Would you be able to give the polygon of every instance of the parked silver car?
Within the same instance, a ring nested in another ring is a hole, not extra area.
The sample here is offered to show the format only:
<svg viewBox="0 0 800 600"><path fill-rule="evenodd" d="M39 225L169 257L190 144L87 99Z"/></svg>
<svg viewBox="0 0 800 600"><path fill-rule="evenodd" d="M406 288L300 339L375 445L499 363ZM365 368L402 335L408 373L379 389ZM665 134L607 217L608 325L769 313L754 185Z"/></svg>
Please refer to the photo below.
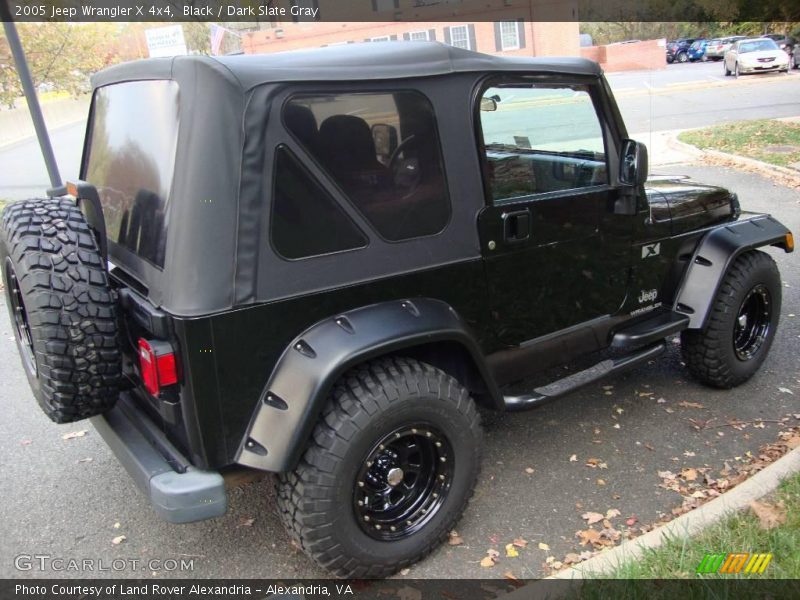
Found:
<svg viewBox="0 0 800 600"><path fill-rule="evenodd" d="M726 53L724 59L724 71L726 76L733 74L737 77L741 74L772 71L784 71L788 73L790 68L788 55L770 38L758 38L736 41Z"/></svg>
<svg viewBox="0 0 800 600"><path fill-rule="evenodd" d="M723 59L725 54L730 48L733 43L741 39L745 39L745 36L729 36L731 37L717 38L710 40L706 48L705 57L709 60L719 61Z"/></svg>

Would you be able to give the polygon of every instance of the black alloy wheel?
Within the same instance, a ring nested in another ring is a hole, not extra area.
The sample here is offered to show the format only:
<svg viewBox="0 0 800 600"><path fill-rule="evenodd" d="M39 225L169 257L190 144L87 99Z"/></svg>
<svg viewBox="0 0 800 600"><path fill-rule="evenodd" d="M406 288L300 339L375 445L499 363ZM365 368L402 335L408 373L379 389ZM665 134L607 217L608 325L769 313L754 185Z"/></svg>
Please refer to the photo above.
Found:
<svg viewBox="0 0 800 600"><path fill-rule="evenodd" d="M397 428L382 438L370 451L357 474L354 489L354 507L359 524L371 538L388 541L401 539L416 533L432 519L443 505L449 491L455 466L455 457L450 442L438 429L425 422Z"/></svg>
<svg viewBox="0 0 800 600"><path fill-rule="evenodd" d="M734 349L739 360L746 361L751 360L763 346L770 332L772 314L769 290L763 284L759 284L750 290L741 305L734 325Z"/></svg>

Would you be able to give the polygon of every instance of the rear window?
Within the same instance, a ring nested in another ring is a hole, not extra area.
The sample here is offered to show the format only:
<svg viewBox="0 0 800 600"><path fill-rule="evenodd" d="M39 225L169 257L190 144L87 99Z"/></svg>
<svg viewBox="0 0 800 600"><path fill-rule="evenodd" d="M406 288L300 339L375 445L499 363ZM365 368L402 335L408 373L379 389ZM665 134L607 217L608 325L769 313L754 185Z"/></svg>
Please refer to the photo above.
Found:
<svg viewBox="0 0 800 600"><path fill-rule="evenodd" d="M178 129L178 85L173 81L154 80L121 83L100 88L94 94L89 142L83 178L97 188L103 208L109 240L159 268L163 268L167 226L167 208L173 176Z"/></svg>

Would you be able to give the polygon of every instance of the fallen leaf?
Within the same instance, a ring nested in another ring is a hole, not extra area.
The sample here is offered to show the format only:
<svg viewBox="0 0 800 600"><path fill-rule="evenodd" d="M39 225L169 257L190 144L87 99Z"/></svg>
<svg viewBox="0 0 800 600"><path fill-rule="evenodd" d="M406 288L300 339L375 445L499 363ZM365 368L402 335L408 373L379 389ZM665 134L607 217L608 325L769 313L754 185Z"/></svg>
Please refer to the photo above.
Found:
<svg viewBox="0 0 800 600"><path fill-rule="evenodd" d="M545 563L549 565L555 562L555 556L547 556L545 560Z"/></svg>
<svg viewBox="0 0 800 600"><path fill-rule="evenodd" d="M800 447L800 435L795 435L785 440L785 443L789 449L793 449L798 447L799 445Z"/></svg>
<svg viewBox="0 0 800 600"><path fill-rule="evenodd" d="M676 411L673 409L668 407L664 409L666 413L672 414Z"/></svg>
<svg viewBox="0 0 800 600"><path fill-rule="evenodd" d="M505 546L506 556L512 558L520 556L516 548L513 543L510 543Z"/></svg>
<svg viewBox="0 0 800 600"><path fill-rule="evenodd" d="M749 504L750 509L758 518L761 529L771 529L786 522L786 514L785 507L782 502L774 505L753 500Z"/></svg>
<svg viewBox="0 0 800 600"><path fill-rule="evenodd" d="M514 545L520 548L524 548L527 547L528 542L524 539L520 538L516 538L513 542Z"/></svg>
<svg viewBox="0 0 800 600"><path fill-rule="evenodd" d="M694 457L696 456L696 452L686 451L682 454L686 457Z"/></svg>
<svg viewBox="0 0 800 600"><path fill-rule="evenodd" d="M589 525L602 521L604 517L601 513L593 512L587 512L581 515L582 519L586 520Z"/></svg>
<svg viewBox="0 0 800 600"><path fill-rule="evenodd" d="M670 471L658 471L658 476L663 479L669 479L667 480L675 479L676 475Z"/></svg>
<svg viewBox="0 0 800 600"><path fill-rule="evenodd" d="M576 536L580 538L580 543L583 547L588 544L594 544L600 541L600 532L593 529L586 529L588 530L577 531Z"/></svg>
<svg viewBox="0 0 800 600"><path fill-rule="evenodd" d="M581 558L579 554L575 553L567 553L564 558L563 563L568 565L577 563L581 562Z"/></svg>
<svg viewBox="0 0 800 600"><path fill-rule="evenodd" d="M698 473L696 469L692 468L688 468L681 471L681 477L688 481L694 481L697 479Z"/></svg>
<svg viewBox="0 0 800 600"><path fill-rule="evenodd" d="M480 561L480 566L483 567L492 567L495 565L495 561L491 557L487 556Z"/></svg>
<svg viewBox="0 0 800 600"><path fill-rule="evenodd" d="M83 437L87 434L87 430L83 430L79 431L76 431L65 434L62 437L63 440L69 440L81 437Z"/></svg>
<svg viewBox="0 0 800 600"><path fill-rule="evenodd" d="M545 551L549 551L550 549L549 545L545 543L541 542L538 544L538 548Z"/></svg>
<svg viewBox="0 0 800 600"><path fill-rule="evenodd" d="M570 456L569 461L572 462L577 462L577 455L574 454Z"/></svg>
<svg viewBox="0 0 800 600"><path fill-rule="evenodd" d="M620 515L621 514L619 510L617 509L608 509L605 516L606 519L610 519Z"/></svg>
<svg viewBox="0 0 800 600"><path fill-rule="evenodd" d="M410 570L410 568L403 568L399 573L404 576L409 574Z"/></svg>
<svg viewBox="0 0 800 600"><path fill-rule="evenodd" d="M505 572L504 572L503 576L507 579L514 581L518 581L518 579L510 570Z"/></svg>
<svg viewBox="0 0 800 600"><path fill-rule="evenodd" d="M78 458L77 463L83 463L92 462L94 458L88 457L85 458L79 459Z"/></svg>
<svg viewBox="0 0 800 600"><path fill-rule="evenodd" d="M615 409L618 414L622 414L624 411L624 409L620 407L618 407Z"/></svg>
<svg viewBox="0 0 800 600"><path fill-rule="evenodd" d="M449 545L454 546L462 545L464 542L463 538L455 531L451 531L449 535L449 539L448 541Z"/></svg>
<svg viewBox="0 0 800 600"><path fill-rule="evenodd" d="M597 483L598 486L605 486L606 484L606 482L602 479L597 479L596 483Z"/></svg>
<svg viewBox="0 0 800 600"><path fill-rule="evenodd" d="M242 518L240 521L240 526L248 527L252 527L255 521L255 518L250 517L248 518Z"/></svg>
<svg viewBox="0 0 800 600"><path fill-rule="evenodd" d="M705 407L701 404L694 402L684 401L680 401L678 405L685 408L692 408L701 409Z"/></svg>
<svg viewBox="0 0 800 600"><path fill-rule="evenodd" d="M617 423L613 425L613 428L616 429L620 429L621 427L622 426L618 423Z"/></svg>
<svg viewBox="0 0 800 600"><path fill-rule="evenodd" d="M637 517L633 516L629 518L625 521L625 522L627 526L631 526L635 525L638 521Z"/></svg>
<svg viewBox="0 0 800 600"><path fill-rule="evenodd" d="M528 474L533 474L535 470L531 467L527 467L526 469L525 467L525 472Z"/></svg>
<svg viewBox="0 0 800 600"><path fill-rule="evenodd" d="M791 389L783 387L779 387L778 390L779 392L783 393L787 393L791 395L793 395L793 391Z"/></svg>
<svg viewBox="0 0 800 600"><path fill-rule="evenodd" d="M651 444L645 443L644 446L647 449L651 451L654 451L655 449Z"/></svg>
<svg viewBox="0 0 800 600"><path fill-rule="evenodd" d="M595 468L602 462L601 459L595 458L588 458L586 462L586 466L593 468Z"/></svg>
<svg viewBox="0 0 800 600"><path fill-rule="evenodd" d="M495 559L499 557L500 553L495 549L487 549L487 554L490 558Z"/></svg>
<svg viewBox="0 0 800 600"><path fill-rule="evenodd" d="M121 544L123 542L127 539L125 535L121 535L112 539L112 544L117 545Z"/></svg>
<svg viewBox="0 0 800 600"><path fill-rule="evenodd" d="M118 522L115 522L113 526L114 529L119 529L121 526L122 525Z"/></svg>
<svg viewBox="0 0 800 600"><path fill-rule="evenodd" d="M562 568L563 567L563 563L559 561L555 561L551 563L552 568L557 570Z"/></svg>
<svg viewBox="0 0 800 600"><path fill-rule="evenodd" d="M25 446L32 444L32 440L28 439L23 439L25 440L21 440L20 445Z"/></svg>

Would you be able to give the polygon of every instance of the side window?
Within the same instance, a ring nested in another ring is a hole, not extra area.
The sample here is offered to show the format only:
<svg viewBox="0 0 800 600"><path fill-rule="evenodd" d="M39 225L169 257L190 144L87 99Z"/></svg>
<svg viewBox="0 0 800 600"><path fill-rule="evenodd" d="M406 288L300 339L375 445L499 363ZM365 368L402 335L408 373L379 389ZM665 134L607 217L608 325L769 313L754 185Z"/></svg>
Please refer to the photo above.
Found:
<svg viewBox="0 0 800 600"><path fill-rule="evenodd" d="M285 258L296 259L353 249L366 246L368 240L336 202L313 178L302 166L297 158L283 145L276 150L271 228L271 238L276 251Z"/></svg>
<svg viewBox="0 0 800 600"><path fill-rule="evenodd" d="M608 171L602 126L586 85L565 85L514 84L487 88L483 94L480 104L480 118L485 150L486 172L493 201L498 202L527 196L572 190L608 184Z"/></svg>
<svg viewBox="0 0 800 600"><path fill-rule="evenodd" d="M286 127L323 168L365 218L385 240L398 241L440 233L450 218L450 205L434 112L430 102L418 92L396 92L392 93L344 93L294 97L285 105L283 117Z"/></svg>

